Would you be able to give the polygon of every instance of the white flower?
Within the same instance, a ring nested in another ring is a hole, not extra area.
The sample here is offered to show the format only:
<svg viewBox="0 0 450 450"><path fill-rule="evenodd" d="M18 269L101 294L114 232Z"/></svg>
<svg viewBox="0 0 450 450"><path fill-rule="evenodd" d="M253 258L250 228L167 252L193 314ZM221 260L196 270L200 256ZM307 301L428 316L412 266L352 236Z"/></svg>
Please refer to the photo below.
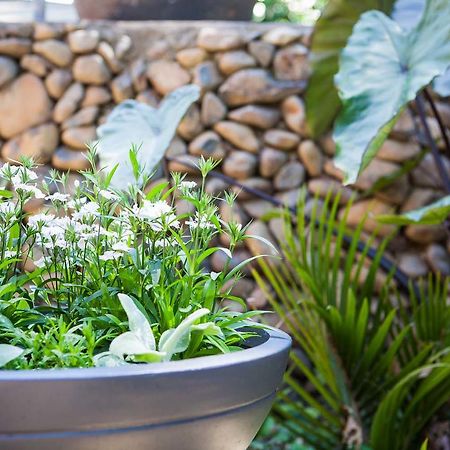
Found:
<svg viewBox="0 0 450 450"><path fill-rule="evenodd" d="M9 163L4 163L0 169L0 175L1 177L6 179L10 176L15 176L15 174L19 171L20 167L18 166L13 166Z"/></svg>
<svg viewBox="0 0 450 450"><path fill-rule="evenodd" d="M51 214L35 214L37 215L30 216L28 219L28 225L29 227L34 229L38 228L39 225L43 225L48 223L54 220L55 216Z"/></svg>
<svg viewBox="0 0 450 450"><path fill-rule="evenodd" d="M113 250L119 252L128 252L130 249L130 247L123 242L116 242L112 247Z"/></svg>
<svg viewBox="0 0 450 450"><path fill-rule="evenodd" d="M45 267L46 262L44 257L41 257L41 258L35 261L34 260L34 265L39 268L41 268Z"/></svg>
<svg viewBox="0 0 450 450"><path fill-rule="evenodd" d="M119 199L119 196L112 192L107 190L100 190L98 194L100 196L108 200L115 200Z"/></svg>
<svg viewBox="0 0 450 450"><path fill-rule="evenodd" d="M0 203L0 213L5 214L9 214L15 212L15 210L16 206L14 202L9 201L5 201L5 202Z"/></svg>
<svg viewBox="0 0 450 450"><path fill-rule="evenodd" d="M45 198L45 194L39 189L36 186L32 185L28 185L24 183L14 184L16 191L20 191L28 193L33 195L36 199L41 199Z"/></svg>
<svg viewBox="0 0 450 450"><path fill-rule="evenodd" d="M70 197L70 195L68 194L64 194L57 192L55 193L50 195L46 197L45 196L45 200L56 201L63 202L63 203L67 202Z"/></svg>
<svg viewBox="0 0 450 450"><path fill-rule="evenodd" d="M214 281L220 276L221 272L216 272L212 271L211 273L210 271L210 276L213 281Z"/></svg>
<svg viewBox="0 0 450 450"><path fill-rule="evenodd" d="M80 207L79 211L73 213L73 218L76 220L82 220L87 217L88 218L98 215L99 205L95 202L88 202L86 203Z"/></svg>
<svg viewBox="0 0 450 450"><path fill-rule="evenodd" d="M99 256L99 259L104 261L113 260L119 259L122 255L122 253L117 251L105 251L105 253L104 254Z"/></svg>
<svg viewBox="0 0 450 450"><path fill-rule="evenodd" d="M13 257L16 256L16 252L15 251L7 250L4 253L4 257L8 259Z"/></svg>
<svg viewBox="0 0 450 450"><path fill-rule="evenodd" d="M80 181L77 179L75 179L73 183L74 186L77 190L80 186Z"/></svg>
<svg viewBox="0 0 450 450"><path fill-rule="evenodd" d="M144 200L141 207L137 207L137 205L133 206L133 211L137 217L144 220L148 220L152 221L160 218L164 215L170 213L172 210L171 206L165 201L158 201L154 203L150 202L151 201Z"/></svg>
<svg viewBox="0 0 450 450"><path fill-rule="evenodd" d="M214 224L209 221L207 217L196 212L195 217L190 219L191 220L186 221L186 225L188 225L190 229L203 228L201 229L215 228Z"/></svg>
<svg viewBox="0 0 450 450"><path fill-rule="evenodd" d="M180 184L180 188L185 189L192 189L197 187L197 183L194 181L182 181Z"/></svg>
<svg viewBox="0 0 450 450"><path fill-rule="evenodd" d="M73 209L77 209L87 202L87 198L85 197L81 197L81 198L70 200L67 204L68 208Z"/></svg>

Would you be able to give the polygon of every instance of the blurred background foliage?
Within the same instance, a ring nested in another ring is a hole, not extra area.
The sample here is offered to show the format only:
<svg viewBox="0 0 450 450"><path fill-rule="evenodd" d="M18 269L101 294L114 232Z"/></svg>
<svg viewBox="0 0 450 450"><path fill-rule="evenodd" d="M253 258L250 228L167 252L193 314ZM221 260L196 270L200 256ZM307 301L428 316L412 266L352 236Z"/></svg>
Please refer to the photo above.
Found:
<svg viewBox="0 0 450 450"><path fill-rule="evenodd" d="M258 0L255 5L253 12L255 21L260 22L294 22L312 26L318 19L323 8L327 2L327 0Z"/></svg>

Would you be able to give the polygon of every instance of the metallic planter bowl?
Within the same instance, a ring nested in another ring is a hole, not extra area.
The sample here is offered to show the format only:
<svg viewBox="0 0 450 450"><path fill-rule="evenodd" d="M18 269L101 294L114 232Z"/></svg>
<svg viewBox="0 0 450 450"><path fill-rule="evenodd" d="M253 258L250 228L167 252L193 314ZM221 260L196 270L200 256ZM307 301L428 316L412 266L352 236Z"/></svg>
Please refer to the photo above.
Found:
<svg viewBox="0 0 450 450"><path fill-rule="evenodd" d="M114 368L70 369L31 371L0 371L0 450L243 450L248 447L269 411L285 370L291 341L288 335L278 330L259 331L260 336L250 340L246 349L236 353L163 363Z"/></svg>

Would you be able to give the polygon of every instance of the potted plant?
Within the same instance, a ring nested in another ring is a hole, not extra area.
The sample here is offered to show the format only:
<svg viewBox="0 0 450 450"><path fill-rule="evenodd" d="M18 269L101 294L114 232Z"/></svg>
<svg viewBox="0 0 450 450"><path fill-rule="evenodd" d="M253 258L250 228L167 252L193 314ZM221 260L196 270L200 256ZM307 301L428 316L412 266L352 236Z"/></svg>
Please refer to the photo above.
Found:
<svg viewBox="0 0 450 450"><path fill-rule="evenodd" d="M0 449L118 449L184 450L246 449L269 411L284 372L291 340L286 333L259 325L251 319L259 312L232 312L223 301L244 303L232 295L231 288L245 262L230 270L227 266L221 273L210 272L205 263L214 252L225 252L230 258L235 247L249 236L239 224L220 220L214 199L205 192L205 179L215 162L200 160L201 180L198 184L174 173L170 182L160 183L148 188L150 166L143 166L140 149L132 148L129 153L129 164L134 180L122 188L116 188L121 162L108 169L98 169L95 147L88 155L92 167L69 193L66 175L52 172L48 180L38 185L32 161L23 159L20 165L5 164L1 167L0 216L1 237L0 291ZM24 205L36 198L47 201L47 211L30 217L24 211ZM173 198L175 194L190 206L190 213L176 214ZM226 248L212 245L218 233L227 233L230 245ZM121 181L128 172L122 170ZM224 199L231 204L233 196Z"/></svg>
<svg viewBox="0 0 450 450"><path fill-rule="evenodd" d="M79 14L82 19L107 20L251 20L253 8L256 0L173 0L169 1L165 0L104 0L94 2L90 0L74 0Z"/></svg>

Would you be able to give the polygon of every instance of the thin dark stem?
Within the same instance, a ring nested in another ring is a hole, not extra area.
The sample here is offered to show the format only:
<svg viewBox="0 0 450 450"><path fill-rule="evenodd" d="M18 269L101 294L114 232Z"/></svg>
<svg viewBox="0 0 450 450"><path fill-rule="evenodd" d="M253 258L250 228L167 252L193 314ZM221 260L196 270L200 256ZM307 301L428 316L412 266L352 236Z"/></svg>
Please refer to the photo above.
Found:
<svg viewBox="0 0 450 450"><path fill-rule="evenodd" d="M426 99L432 110L433 114L437 121L443 140L445 144L446 150L450 157L450 140L446 130L446 128L443 122L439 112L433 99L431 95L426 88L423 90Z"/></svg>
<svg viewBox="0 0 450 450"><path fill-rule="evenodd" d="M432 155L434 159L438 172L443 184L443 186L447 193L450 193L450 179L443 161L439 151L433 138L432 137L431 132L426 119L425 107L423 98L421 94L418 94L415 100L419 117L424 133L427 143L431 150Z"/></svg>
<svg viewBox="0 0 450 450"><path fill-rule="evenodd" d="M268 194L258 189L246 186L229 176L217 171L212 171L207 175L209 176L220 179L231 185L238 187L242 190L250 194L267 201L278 207L286 208L286 206L283 202ZM416 293L418 290L416 284L389 259L382 255L380 261L380 266L385 272L390 273L392 272L394 277L402 291L406 294L409 294L410 286ZM175 161L189 168L197 168L195 165L172 157L165 157L169 161ZM373 260L377 255L377 250L370 246L367 252L367 256ZM366 248L366 244L359 240L357 246L358 251L363 252ZM350 246L352 239L350 236L344 235L343 240L346 246ZM288 210L295 215L297 214L297 207L287 206ZM308 222L312 220L306 213L305 217ZM337 230L335 228L332 233L337 234ZM318 221L316 220L316 224L318 225Z"/></svg>

